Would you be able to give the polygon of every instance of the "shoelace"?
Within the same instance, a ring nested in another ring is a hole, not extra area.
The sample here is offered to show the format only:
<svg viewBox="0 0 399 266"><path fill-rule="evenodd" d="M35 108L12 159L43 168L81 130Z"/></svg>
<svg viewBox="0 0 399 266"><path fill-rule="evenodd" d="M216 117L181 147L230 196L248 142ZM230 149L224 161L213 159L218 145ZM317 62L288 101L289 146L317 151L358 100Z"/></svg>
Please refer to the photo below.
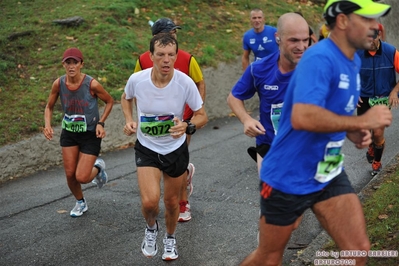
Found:
<svg viewBox="0 0 399 266"><path fill-rule="evenodd" d="M174 238L165 238L163 242L164 242L164 247L167 252L172 252L174 249L175 242L176 242Z"/></svg>
<svg viewBox="0 0 399 266"><path fill-rule="evenodd" d="M147 246L152 247L155 245L156 241L156 230L152 230L147 228L145 234L146 238Z"/></svg>
<svg viewBox="0 0 399 266"><path fill-rule="evenodd" d="M78 204L77 211L82 212L83 212L83 211L85 207L85 203L83 202L78 202Z"/></svg>

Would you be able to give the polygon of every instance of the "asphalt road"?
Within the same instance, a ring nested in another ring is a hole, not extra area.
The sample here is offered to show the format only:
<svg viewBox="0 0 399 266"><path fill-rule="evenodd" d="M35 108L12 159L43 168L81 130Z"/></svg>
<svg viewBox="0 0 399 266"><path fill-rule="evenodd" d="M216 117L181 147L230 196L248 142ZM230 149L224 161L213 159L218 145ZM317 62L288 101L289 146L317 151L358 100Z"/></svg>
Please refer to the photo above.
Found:
<svg viewBox="0 0 399 266"><path fill-rule="evenodd" d="M55 167L33 175L4 183L0 187L0 265L165 265L161 258L162 250L162 237L165 232L162 201L160 202L161 210L159 222L161 227L158 239L160 250L154 258L150 259L143 257L140 246L144 233L145 223L140 211L140 201L137 183L133 147L101 155L106 163L110 182L100 190L93 184L84 185L84 193L90 210L79 218L70 218L69 213L75 202L67 187L62 167ZM234 117L212 121L193 136L190 147L191 161L196 165L196 172L193 180L194 192L190 200L193 218L190 222L179 224L177 230L177 240L180 259L170 263L174 265L238 265L257 245L257 223L259 208L257 166L247 154L246 148L254 144L254 140L244 136L241 123ZM360 191L371 179L369 172L371 167L365 160L365 150L356 150L348 140L344 147L346 170L356 191ZM286 265L296 258L296 253L311 243L322 231L312 212L306 212L301 225L293 234L285 254L284 261ZM383 164L388 163L397 153L398 140L395 133L399 124L397 110L393 110L395 121L386 131L387 146L383 158Z"/></svg>

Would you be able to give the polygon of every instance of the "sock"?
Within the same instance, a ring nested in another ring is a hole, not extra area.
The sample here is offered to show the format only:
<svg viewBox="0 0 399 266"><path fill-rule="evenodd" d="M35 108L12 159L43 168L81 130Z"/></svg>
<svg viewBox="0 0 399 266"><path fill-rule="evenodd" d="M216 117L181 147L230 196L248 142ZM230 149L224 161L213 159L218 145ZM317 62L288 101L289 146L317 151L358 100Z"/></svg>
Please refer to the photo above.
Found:
<svg viewBox="0 0 399 266"><path fill-rule="evenodd" d="M149 226L147 223L147 228L151 230L156 230L157 228L157 223L155 222L153 226Z"/></svg>
<svg viewBox="0 0 399 266"><path fill-rule="evenodd" d="M101 170L101 168L99 166L94 165L94 166L98 171L99 174Z"/></svg>
<svg viewBox="0 0 399 266"><path fill-rule="evenodd" d="M83 198L81 199L76 200L79 202L85 202L85 199Z"/></svg>
<svg viewBox="0 0 399 266"><path fill-rule="evenodd" d="M386 143L381 144L383 145L375 145L374 148L374 160L378 162L382 161L381 160L385 145L384 144Z"/></svg>
<svg viewBox="0 0 399 266"><path fill-rule="evenodd" d="M169 238L174 238L175 240L175 234L170 234L166 233L166 237Z"/></svg>

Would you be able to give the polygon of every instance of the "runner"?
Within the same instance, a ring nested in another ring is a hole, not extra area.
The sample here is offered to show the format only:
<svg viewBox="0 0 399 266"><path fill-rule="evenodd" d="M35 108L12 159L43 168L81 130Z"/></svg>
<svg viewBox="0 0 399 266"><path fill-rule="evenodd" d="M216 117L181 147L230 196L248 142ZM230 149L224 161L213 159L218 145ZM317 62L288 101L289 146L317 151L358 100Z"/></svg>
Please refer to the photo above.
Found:
<svg viewBox="0 0 399 266"><path fill-rule="evenodd" d="M370 49L357 51L362 61L362 66L360 72L361 82L362 86L357 111L357 115L362 115L373 106L381 104L391 107L397 107L399 101L398 97L399 89L399 83L396 82L396 73L399 73L399 53L393 45L381 41L382 34L381 30L378 30ZM366 155L368 162L372 164L372 168L371 175L376 175L381 171L382 167L381 159L385 146L385 139L384 135L385 127L373 129L372 134L373 141L370 145Z"/></svg>
<svg viewBox="0 0 399 266"><path fill-rule="evenodd" d="M62 122L62 131L60 139L64 166L68 187L76 199L75 207L70 212L70 217L78 217L88 210L88 206L82 191L81 184L86 184L95 179L99 189L108 181L108 177L105 171L105 163L102 158L97 158L100 152L102 138L106 137L105 126L105 121L113 108L113 99L98 81L80 71L84 67L83 56L80 50L76 48L69 48L63 53L62 64L65 70L66 74L55 80L52 87L44 113L45 126L43 131L44 135L48 140L52 140L54 132L51 125L51 121L55 104L58 98L60 98L64 115ZM102 116L99 116L98 99L101 99L105 104L105 108Z"/></svg>
<svg viewBox="0 0 399 266"><path fill-rule="evenodd" d="M275 33L277 30L276 28L265 24L265 20L264 15L262 9L256 8L250 11L250 21L253 28L244 33L242 41L243 45L242 66L243 72L249 66L250 62L250 58L249 58L251 51L253 52L255 61L273 53L278 50L278 45L275 40Z"/></svg>
<svg viewBox="0 0 399 266"><path fill-rule="evenodd" d="M259 171L263 158L269 149L278 128L278 122L283 104L285 92L294 69L308 46L309 34L307 21L300 14L292 13L286 13L279 18L277 25L276 39L280 49L272 54L257 61L252 63L245 71L243 75L234 86L227 99L229 106L244 126L244 133L250 137L256 137L256 147L249 148L248 151L253 159L257 162ZM252 118L247 112L245 108L244 101L253 97L257 92L260 102L260 121Z"/></svg>
<svg viewBox="0 0 399 266"><path fill-rule="evenodd" d="M179 48L177 58L175 64L175 68L188 75L195 83L203 101L205 103L206 91L206 86L204 81L202 72L194 56L180 49ZM182 185L180 197L180 211L178 221L181 222L186 222L192 220L191 207L189 201L190 196L193 192L193 185L192 181L195 171L195 167L193 163L189 163L187 170L186 177L187 183ZM159 18L151 27L153 36L154 36L160 33L171 33L177 40L177 29L181 29L181 27L177 25L169 18ZM153 62L151 60L149 50L141 55L136 62L135 73L153 66ZM188 121L193 117L193 112L188 105L186 105L183 117L184 120ZM191 139L191 135L187 135L187 143L189 146Z"/></svg>
<svg viewBox="0 0 399 266"><path fill-rule="evenodd" d="M160 182L163 175L166 233L163 240L164 246L163 260L174 260L178 258L175 233L179 214L179 202L181 185L186 182L186 172L189 161L189 155L186 135L192 135L207 122L207 118L201 97L195 84L186 74L174 69L178 48L178 43L170 33L156 34L150 42L150 54L154 67L132 74L127 83L121 99L122 108L126 122L124 129L125 135L137 134L135 149L138 182L140 191L142 206L142 212L147 224L141 250L145 256L152 257L156 255L158 250L156 240L159 230L158 218L161 190ZM186 103L194 112L191 121L181 121ZM135 102L138 116L137 120L133 120L133 104Z"/></svg>

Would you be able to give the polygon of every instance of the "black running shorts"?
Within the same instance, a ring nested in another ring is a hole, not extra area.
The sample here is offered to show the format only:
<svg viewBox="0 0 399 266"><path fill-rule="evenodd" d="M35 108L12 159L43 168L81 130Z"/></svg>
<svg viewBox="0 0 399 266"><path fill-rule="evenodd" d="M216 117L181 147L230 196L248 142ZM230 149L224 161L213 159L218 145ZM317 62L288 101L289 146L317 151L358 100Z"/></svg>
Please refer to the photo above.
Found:
<svg viewBox="0 0 399 266"><path fill-rule="evenodd" d="M189 155L188 146L186 141L177 149L169 154L163 155L157 153L143 146L137 139L134 149L135 149L136 165L138 167L154 167L159 169L171 177L178 177L182 175L187 169L189 162Z"/></svg>
<svg viewBox="0 0 399 266"><path fill-rule="evenodd" d="M61 133L60 140L60 145L63 147L79 146L79 151L85 154L88 154L98 156L100 152L101 148L101 143L102 139L101 138L97 138L96 133L91 131L76 133L67 131L63 129Z"/></svg>
<svg viewBox="0 0 399 266"><path fill-rule="evenodd" d="M316 203L326 200L335 196L352 193L355 193L346 173L344 171L332 180L325 188L318 192L304 195L299 195L287 194L275 189L274 189L262 181L260 183L260 200L261 216L265 216L266 223L281 226L285 226L293 224L307 209L312 207Z"/></svg>

